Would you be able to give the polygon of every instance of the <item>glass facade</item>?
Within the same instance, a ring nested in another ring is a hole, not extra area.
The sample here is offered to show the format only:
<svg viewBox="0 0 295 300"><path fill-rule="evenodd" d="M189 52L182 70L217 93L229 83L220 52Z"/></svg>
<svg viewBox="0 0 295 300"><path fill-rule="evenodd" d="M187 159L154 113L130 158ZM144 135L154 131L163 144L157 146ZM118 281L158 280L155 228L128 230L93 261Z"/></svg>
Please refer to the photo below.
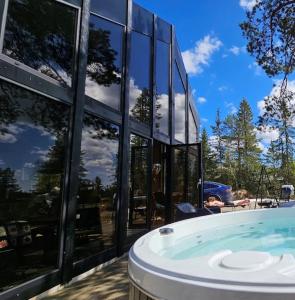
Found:
<svg viewBox="0 0 295 300"><path fill-rule="evenodd" d="M48 0L10 0L8 8L7 17L3 42L3 54L28 66L56 80L62 85L69 86L72 84L75 50L77 15L77 9L68 6L56 1Z"/></svg>
<svg viewBox="0 0 295 300"><path fill-rule="evenodd" d="M123 27L93 15L90 16L89 30L88 55L86 79L85 89L86 95L91 97L115 109L120 110L121 88L122 66L123 31Z"/></svg>
<svg viewBox="0 0 295 300"><path fill-rule="evenodd" d="M155 130L166 135L169 135L169 70L170 50L170 45L161 41L157 41L156 50L156 94L155 113Z"/></svg>
<svg viewBox="0 0 295 300"><path fill-rule="evenodd" d="M197 128L193 115L191 108L189 108L189 143L196 143L198 139L198 132Z"/></svg>
<svg viewBox="0 0 295 300"><path fill-rule="evenodd" d="M195 142L194 136L198 129L187 123L198 125L195 115L188 110L193 100L189 98L181 78L186 78L185 70L176 66L182 66L181 59L171 48L176 42L171 25L137 5L130 9L126 0L94 0L90 1L68 0L1 0L0 5L0 110L0 298L9 299L26 299L62 283L69 282L74 277L126 252L138 236L151 229L172 222L175 204L186 201L197 202L195 184L200 175L199 160L194 151L188 152L187 141ZM132 16L126 17L126 11L131 11ZM189 167L188 161L194 162Z"/></svg>
<svg viewBox="0 0 295 300"><path fill-rule="evenodd" d="M113 246L116 242L115 235L115 230L116 212L118 197L117 183L118 175L119 133L119 127L108 122L103 121L90 115L86 114L84 118L84 124L82 133L81 154L79 177L80 181L76 216L75 239L75 258L76 260L96 254Z"/></svg>
<svg viewBox="0 0 295 300"><path fill-rule="evenodd" d="M148 169L149 145L148 140L136 135L132 134L130 137L130 153L129 184L129 198L128 213L127 234L130 235L137 233L143 229L148 229L148 208L149 204L148 197Z"/></svg>
<svg viewBox="0 0 295 300"><path fill-rule="evenodd" d="M129 93L129 112L131 117L136 120L143 123L149 125L151 121L151 85L151 42L151 38L145 35L133 31L131 37L131 53L130 70Z"/></svg>
<svg viewBox="0 0 295 300"><path fill-rule="evenodd" d="M180 142L185 143L186 136L185 123L186 115L185 117L186 101L186 92L177 66L175 63L174 68L174 97L175 109L174 107L175 115L175 132L174 139Z"/></svg>
<svg viewBox="0 0 295 300"><path fill-rule="evenodd" d="M69 116L69 108L65 105L35 94L0 80L0 87L0 233L0 292L22 282L28 280L57 268L59 251L59 238L62 196L64 177L66 136L67 136Z"/></svg>

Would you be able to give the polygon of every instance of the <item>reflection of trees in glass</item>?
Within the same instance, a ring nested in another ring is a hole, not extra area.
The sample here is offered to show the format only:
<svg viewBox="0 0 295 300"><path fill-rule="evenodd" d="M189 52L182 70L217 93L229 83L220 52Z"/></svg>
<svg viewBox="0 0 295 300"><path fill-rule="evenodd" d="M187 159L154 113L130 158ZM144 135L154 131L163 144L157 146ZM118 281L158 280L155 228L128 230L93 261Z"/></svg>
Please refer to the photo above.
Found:
<svg viewBox="0 0 295 300"><path fill-rule="evenodd" d="M87 76L100 85L109 86L112 84L120 84L121 82L120 70L115 64L116 58L118 54L112 47L110 41L110 36L111 32L109 31L98 28L95 28L95 24L91 23L90 24L89 42L88 51Z"/></svg>
<svg viewBox="0 0 295 300"><path fill-rule="evenodd" d="M38 193L44 193L54 191L59 191L60 187L62 183L62 177L64 165L64 150L65 144L63 139L57 139L54 144L49 150L47 155L47 159L43 162L39 164L37 172L35 190Z"/></svg>
<svg viewBox="0 0 295 300"><path fill-rule="evenodd" d="M115 166L115 171L111 172L108 170L104 170L105 176L108 176L110 183L104 184L99 176L95 176L95 179L90 179L87 175L89 171L85 165L87 165L87 148L81 151L80 169L80 191L84 190L93 191L93 197L87 197L83 198L83 201L90 202L97 202L104 197L109 197L108 201L112 203L114 194L117 192L118 164L118 149L115 149L114 153L114 157L113 166ZM98 140L114 141L118 141L119 135L118 127L107 122L102 121L99 119L86 114L84 118L84 132L89 131L91 135L91 139ZM97 150L97 155L98 157L102 155L99 151L104 151L98 147ZM105 166L100 166L98 165L92 168L101 168L105 168ZM112 209L112 205L108 204Z"/></svg>
<svg viewBox="0 0 295 300"><path fill-rule="evenodd" d="M174 152L174 164L173 173L174 171L173 180L173 187L174 191L179 193L179 196L184 196L185 188L185 159L186 153L184 148L182 149L175 149ZM183 199L184 198L179 198L178 200L182 201Z"/></svg>
<svg viewBox="0 0 295 300"><path fill-rule="evenodd" d="M20 187L18 185L15 177L15 173L11 168L7 168L3 169L0 168L0 194L1 196L0 201L14 200L12 199L15 194L16 193L20 191Z"/></svg>
<svg viewBox="0 0 295 300"><path fill-rule="evenodd" d="M137 120L144 123L149 124L150 122L151 99L151 97L149 89L145 88L141 91L141 93L139 97L137 97L136 102L132 109L131 110L132 117Z"/></svg>
<svg viewBox="0 0 295 300"><path fill-rule="evenodd" d="M131 188L134 195L137 196L134 194L141 195L147 195L147 165L148 145L147 140L135 135L131 135L130 141L131 145L131 167L130 172Z"/></svg>
<svg viewBox="0 0 295 300"><path fill-rule="evenodd" d="M155 112L155 124L156 130L159 130L160 128L161 122L162 117L163 119L163 114L161 112L162 105L161 102L163 100L161 96L162 95L156 95Z"/></svg>
<svg viewBox="0 0 295 300"><path fill-rule="evenodd" d="M72 69L74 54L76 14L75 9L55 1L41 0L10 0L9 3L3 50L4 54L29 66L51 77L65 85L71 85Z"/></svg>
<svg viewBox="0 0 295 300"><path fill-rule="evenodd" d="M22 216L22 218L31 218L38 217L40 206L49 206L52 204L46 204L46 200L53 200L54 198L56 203L60 203L60 198L64 168L65 140L67 133L67 125L69 109L64 105L55 101L49 100L41 96L0 80L0 93L1 107L4 103L4 107L0 114L0 126L2 134L9 133L9 127L13 126L15 132L13 132L15 140L11 145L16 144L12 147L19 147L20 134L29 134L34 144L31 145L31 149L38 148L45 142L47 149L42 146L42 150L45 156L42 158L37 154L28 163L34 165L34 172L28 175L27 181L34 182L34 188L29 192L22 190L19 186L14 192L15 196L12 201L6 203L9 211L12 209L14 218ZM19 162L18 170L13 170L8 168L11 172L2 173L2 177L7 176L6 180L13 182L12 179L12 172L16 186L18 178L14 176L15 171L23 171L23 164ZM12 155L10 159L17 163L19 158ZM20 202L26 206L23 210L18 206ZM0 190L1 196L5 199L3 190ZM49 210L43 210L43 214L49 213ZM55 218L60 217L56 212ZM5 162L9 166L11 162Z"/></svg>
<svg viewBox="0 0 295 300"><path fill-rule="evenodd" d="M15 95L16 96L14 92L10 87L11 86L4 83L5 82L0 81L0 89L2 93L0 93L0 134L4 134L7 133L7 128L4 127L8 125L11 123L15 122L20 113L19 109L20 107L18 102L15 98Z"/></svg>

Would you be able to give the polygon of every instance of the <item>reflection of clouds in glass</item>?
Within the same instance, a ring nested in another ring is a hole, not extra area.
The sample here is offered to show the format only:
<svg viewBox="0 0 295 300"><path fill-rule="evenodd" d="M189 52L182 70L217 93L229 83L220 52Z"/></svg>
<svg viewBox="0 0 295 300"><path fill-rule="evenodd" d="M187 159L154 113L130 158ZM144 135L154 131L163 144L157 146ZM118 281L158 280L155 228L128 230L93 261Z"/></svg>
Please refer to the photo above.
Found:
<svg viewBox="0 0 295 300"><path fill-rule="evenodd" d="M58 64L53 60L51 60L48 65L42 65L36 70L52 78L68 86L71 86L72 84L72 78L71 74L67 73L64 69L61 68L59 64Z"/></svg>
<svg viewBox="0 0 295 300"><path fill-rule="evenodd" d="M156 100L156 130L166 134L168 135L169 133L169 127L168 129L169 123L169 96L166 94L160 94L162 95L157 95Z"/></svg>
<svg viewBox="0 0 295 300"><path fill-rule="evenodd" d="M7 143L12 144L18 141L16 136L24 131L24 129L19 126L12 124L8 124L10 125L4 127L0 126L0 143Z"/></svg>
<svg viewBox="0 0 295 300"><path fill-rule="evenodd" d="M1 158L0 160L0 166L3 165L5 165L5 163Z"/></svg>
<svg viewBox="0 0 295 300"><path fill-rule="evenodd" d="M130 79L129 88L129 98L130 112L134 105L136 104L137 100L141 95L142 93L142 89L138 88L140 87L135 84L135 79L131 77Z"/></svg>
<svg viewBox="0 0 295 300"><path fill-rule="evenodd" d="M39 125L36 125L28 123L22 121L15 124L10 124L5 126L5 128L1 126L0 127L0 143L7 143L12 144L17 142L18 140L17 136L22 133L28 130L29 129L34 129L38 130L41 136L47 136L51 138L52 140L56 140L56 137L52 135L43 127Z"/></svg>
<svg viewBox="0 0 295 300"><path fill-rule="evenodd" d="M181 141L181 142L185 142L185 94L181 93L175 93L175 139Z"/></svg>
<svg viewBox="0 0 295 300"><path fill-rule="evenodd" d="M31 150L30 154L34 154L38 155L40 160L43 161L49 160L48 159L48 155L47 157L49 149L44 149L43 151L40 147L34 146L32 152Z"/></svg>
<svg viewBox="0 0 295 300"><path fill-rule="evenodd" d="M110 86L106 86L100 85L89 77L87 75L86 80L85 94L90 97L95 99L115 109L119 110L120 108L120 98L121 86L118 84L111 84Z"/></svg>
<svg viewBox="0 0 295 300"><path fill-rule="evenodd" d="M34 164L30 162L26 162L24 165L25 168L35 168L35 164Z"/></svg>
<svg viewBox="0 0 295 300"><path fill-rule="evenodd" d="M189 110L189 143L193 143L197 142L197 128L195 124L191 110Z"/></svg>
<svg viewBox="0 0 295 300"><path fill-rule="evenodd" d="M116 156L118 152L118 140L105 138L99 139L97 137L97 131L92 129L91 127L86 127L83 131L83 136L81 148L82 154L82 159L84 163L84 167L88 169L87 175L88 179L94 180L96 176L100 177L102 184L106 186L111 184L115 181L115 176L112 179L109 175L116 175L117 161Z"/></svg>

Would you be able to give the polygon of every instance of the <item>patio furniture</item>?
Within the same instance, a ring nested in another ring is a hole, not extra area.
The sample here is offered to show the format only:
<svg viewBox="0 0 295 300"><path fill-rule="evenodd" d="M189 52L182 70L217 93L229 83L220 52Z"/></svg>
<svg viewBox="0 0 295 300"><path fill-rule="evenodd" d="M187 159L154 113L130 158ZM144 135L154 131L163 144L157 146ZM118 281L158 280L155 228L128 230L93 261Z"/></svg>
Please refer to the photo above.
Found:
<svg viewBox="0 0 295 300"><path fill-rule="evenodd" d="M175 205L176 209L175 216L175 221L179 221L191 218L203 216L217 213L221 213L221 211L220 207L216 207L205 208L207 207L200 208L196 208L190 203L186 202L184 203L180 203Z"/></svg>

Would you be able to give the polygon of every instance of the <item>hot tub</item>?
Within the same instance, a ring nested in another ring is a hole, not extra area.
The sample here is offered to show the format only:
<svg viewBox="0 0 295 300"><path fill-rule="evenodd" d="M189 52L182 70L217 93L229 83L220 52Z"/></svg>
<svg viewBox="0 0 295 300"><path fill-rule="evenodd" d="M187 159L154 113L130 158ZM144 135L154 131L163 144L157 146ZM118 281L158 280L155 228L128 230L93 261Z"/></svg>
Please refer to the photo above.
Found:
<svg viewBox="0 0 295 300"><path fill-rule="evenodd" d="M245 211L206 216L174 223L150 232L136 241L129 254L129 262L128 269L131 284L130 299L159 299L180 300L184 299L211 300L238 300L243 299L252 300L295 299L295 208L290 208L262 209L254 211Z"/></svg>

